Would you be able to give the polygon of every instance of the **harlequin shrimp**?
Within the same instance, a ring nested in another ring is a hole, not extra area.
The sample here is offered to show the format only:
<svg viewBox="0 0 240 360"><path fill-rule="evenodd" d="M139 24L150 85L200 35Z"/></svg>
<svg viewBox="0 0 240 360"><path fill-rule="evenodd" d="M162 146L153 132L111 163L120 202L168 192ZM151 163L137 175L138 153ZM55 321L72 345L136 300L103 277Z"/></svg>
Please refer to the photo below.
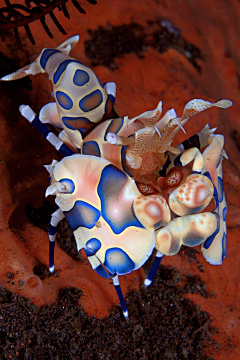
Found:
<svg viewBox="0 0 240 360"><path fill-rule="evenodd" d="M82 137L92 130L97 123L105 119L116 117L116 114L113 108L116 92L116 84L112 82L108 82L103 86L100 81L92 70L69 56L71 49L75 47L79 40L79 36L72 36L55 49L44 48L35 61L21 69L0 79L3 81L7 81L19 79L29 75L47 72L53 85L53 96L56 101L48 104L43 107L38 117L42 123L48 122L59 128L64 128L62 136L69 138L76 148L80 149L82 141Z"/></svg>
<svg viewBox="0 0 240 360"><path fill-rule="evenodd" d="M72 37L55 49L44 49L36 60L30 65L10 75L5 76L2 80L13 80L27 75L47 71L53 84L53 94L57 102L45 105L38 116L28 105L21 105L19 110L24 117L35 126L56 149L65 156L59 163L55 159L51 165L46 166L50 176L50 184L46 191L46 196L55 195L55 201L59 209L52 214L49 229L49 271L54 272L54 247L58 224L65 216L73 232L79 251L83 248L93 268L100 275L112 279L125 317L128 318L128 313L121 289L118 277L138 269L144 264L156 248L157 254L145 282L146 286L150 285L156 273L163 255L172 256L180 250L181 245L194 246L202 244L202 250L205 257L211 264L221 264L226 254L226 202L223 189L222 172L222 161L226 154L224 150L224 136L214 134L215 130L207 126L197 134L175 147L171 145L176 134L185 124L190 117L212 106L223 108L231 107L231 101L223 100L213 103L199 99L188 102L184 109L182 117L178 118L174 109L169 110L162 118L162 103L160 102L155 110L146 112L130 120L126 117L111 119L116 116L111 101L115 98L116 85L110 82L103 86L92 71L67 55L78 41L78 37ZM61 126L64 130L57 137L45 123ZM213 212L204 211L213 198L216 206ZM76 154L78 150L83 154Z"/></svg>
<svg viewBox="0 0 240 360"><path fill-rule="evenodd" d="M127 308L121 291L118 275L123 275L139 268L145 263L155 247L157 251L155 259L145 282L146 287L150 285L157 271L163 255L172 256L180 250L181 245L192 246L202 244L202 250L206 259L213 264L220 264L226 255L226 202L223 190L222 179L222 159L226 154L223 148L224 142L224 136L214 134L216 129L209 129L208 124L205 128L176 147L175 153L168 153L165 167L163 166L158 175L159 190L149 195L142 193L133 178L128 175L119 164L120 158L110 161L91 154L75 154L51 132L51 141L59 151L66 155L68 150L69 155L59 162L55 161L50 165L46 167L50 174L51 183L46 192L46 196L51 195L56 195L56 203L60 208L52 215L49 230L49 271L54 272L54 245L58 222L66 217L74 233L78 249L84 249L93 268L102 276L112 278L123 310L124 316L128 317ZM22 105L19 110L30 122L39 121L37 116L28 106ZM118 150L122 147L109 144L106 140L106 146L110 146L109 153L104 149L106 156L113 157L113 148ZM202 212L209 204L214 197L216 208L213 212ZM114 130L114 122L109 121L105 124L109 130ZM89 144L87 137L84 143L89 146L89 152L97 148ZM187 167L193 160L190 175ZM202 148L206 149L201 153Z"/></svg>

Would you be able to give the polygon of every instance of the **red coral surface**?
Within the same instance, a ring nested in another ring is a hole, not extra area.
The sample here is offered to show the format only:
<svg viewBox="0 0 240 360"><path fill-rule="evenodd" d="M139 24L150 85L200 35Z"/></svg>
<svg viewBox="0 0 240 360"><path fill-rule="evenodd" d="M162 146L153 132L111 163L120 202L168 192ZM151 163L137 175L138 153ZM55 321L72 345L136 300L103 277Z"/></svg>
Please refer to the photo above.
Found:
<svg viewBox="0 0 240 360"><path fill-rule="evenodd" d="M180 117L186 103L197 97L214 102L225 98L233 101L233 106L227 110L212 108L189 120L185 128L188 135L178 134L175 144L199 131L208 123L225 136L225 148L230 160L224 160L224 183L228 207L227 221L228 225L228 237L227 256L222 266L213 266L206 262L201 253L196 257L205 270L201 273L197 264L189 263L184 256L163 257L162 265L173 266L184 276L190 272L194 275L199 275L207 285L207 290L214 293L215 297L203 298L198 293L185 295L210 313L219 331L214 337L223 347L216 359L239 359L238 347L240 342L239 321L240 304L239 293L240 279L239 275L240 253L240 201L240 123L239 119L240 107L239 87L240 79L240 58L239 23L240 3L236 0L170 1L154 1L102 0L95 6L83 4L88 16L84 18L79 16L73 6L69 4L70 22L60 12L57 17L69 35L54 33L54 38L50 39L40 30L37 21L30 26L37 44L33 47L24 32L20 33L23 46L22 50L16 50L14 36L10 31L5 43L1 43L1 77L31 62L44 47L56 47L70 35L80 34L80 41L71 55L90 67L95 64L94 70L103 83L110 80L117 83L116 106L121 115L135 116L145 111L156 108L159 101L163 100L163 113L173 106ZM60 287L75 286L83 290L82 304L89 315L107 316L112 305L119 302L113 286L109 281L98 276L86 261L76 261L56 245L56 268L60 275L42 278L34 274L34 268L40 263L48 266L48 234L31 223L24 210L29 203L33 209L44 205L44 193L48 183L48 175L43 165L60 158L46 141L18 112L19 104L29 104L37 113L44 104L50 101L51 85L46 75L41 74L29 79L0 84L0 173L0 285L32 299L37 305L55 303ZM124 295L132 288L139 289L144 277L144 271L140 270L120 279ZM84 45L86 41L95 54L95 58L86 56ZM104 52L108 60L107 67L99 60ZM232 350L227 345L230 337L233 344ZM98 43L91 36L97 32ZM136 38L127 37L131 30Z"/></svg>

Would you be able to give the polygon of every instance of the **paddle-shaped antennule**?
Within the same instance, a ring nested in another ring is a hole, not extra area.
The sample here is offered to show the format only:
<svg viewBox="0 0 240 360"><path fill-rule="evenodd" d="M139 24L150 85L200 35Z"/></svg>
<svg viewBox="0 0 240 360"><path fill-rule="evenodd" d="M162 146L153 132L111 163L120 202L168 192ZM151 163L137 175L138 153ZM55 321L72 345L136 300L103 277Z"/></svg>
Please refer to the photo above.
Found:
<svg viewBox="0 0 240 360"><path fill-rule="evenodd" d="M189 101L186 105L183 112L182 119L183 120L188 119L188 118L193 116L200 112L205 110L211 107L227 108L231 106L232 106L232 101L224 99L219 101L215 103L211 103L211 102L200 99L196 99Z"/></svg>
<svg viewBox="0 0 240 360"><path fill-rule="evenodd" d="M127 146L126 153L126 165L133 170L137 170L139 174L143 175L151 173L160 169L164 163L164 155L167 151L172 154L177 155L181 154L179 148L175 148L171 144L177 132L181 129L186 133L183 126L189 119L191 117L206 109L213 107L227 108L233 104L230 100L221 100L215 103L213 103L200 99L194 99L187 103L183 111L182 117L178 117L174 109L168 110L162 118L162 102L160 101L156 109L151 111L148 111L129 120L128 121L128 125L135 124L140 128L135 133L134 137L119 136L119 135L112 133L108 133L107 137L107 141L112 144L120 146ZM216 129L209 130L207 127L203 133L207 147L207 139ZM192 169L195 171L199 171L202 161L198 161L203 157L199 155L195 160L196 169Z"/></svg>
<svg viewBox="0 0 240 360"><path fill-rule="evenodd" d="M160 101L157 106L157 108L153 110L147 111L133 118L128 120L128 125L136 121L138 121L142 123L142 125L147 126L151 126L156 124L156 122L158 122L161 116L162 112L162 101Z"/></svg>

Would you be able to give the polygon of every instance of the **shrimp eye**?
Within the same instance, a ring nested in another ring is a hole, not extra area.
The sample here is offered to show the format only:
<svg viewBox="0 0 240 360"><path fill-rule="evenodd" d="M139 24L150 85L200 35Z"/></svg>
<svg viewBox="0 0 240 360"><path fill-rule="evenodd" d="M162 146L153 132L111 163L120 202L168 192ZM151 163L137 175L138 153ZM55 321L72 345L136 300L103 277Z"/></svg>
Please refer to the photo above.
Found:
<svg viewBox="0 0 240 360"><path fill-rule="evenodd" d="M61 192L65 193L69 193L72 194L74 192L75 188L74 182L72 180L68 179L61 179L60 182L64 185L66 189Z"/></svg>

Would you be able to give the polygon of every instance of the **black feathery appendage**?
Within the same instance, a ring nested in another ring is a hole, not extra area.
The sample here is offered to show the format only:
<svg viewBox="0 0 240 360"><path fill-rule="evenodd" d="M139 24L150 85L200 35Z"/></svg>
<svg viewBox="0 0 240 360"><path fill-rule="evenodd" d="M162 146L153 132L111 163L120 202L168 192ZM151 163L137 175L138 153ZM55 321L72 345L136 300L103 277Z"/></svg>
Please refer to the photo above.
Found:
<svg viewBox="0 0 240 360"><path fill-rule="evenodd" d="M40 20L43 28L49 37L53 39L53 35L50 30L46 23L45 18L48 13L56 26L63 35L67 34L62 26L57 19L53 11L57 8L62 11L65 17L69 19L70 17L67 9L66 4L68 0L25 0L25 5L20 4L16 3L12 5L9 0L4 0L6 5L5 7L0 8L0 36L2 41L5 41L6 30L13 29L16 41L18 48L22 47L18 29L21 26L23 26L30 41L35 46L35 41L28 24L37 20ZM77 0L71 0L73 4L81 14L86 14L86 12L82 7ZM90 4L94 5L98 2L95 0L87 0Z"/></svg>

